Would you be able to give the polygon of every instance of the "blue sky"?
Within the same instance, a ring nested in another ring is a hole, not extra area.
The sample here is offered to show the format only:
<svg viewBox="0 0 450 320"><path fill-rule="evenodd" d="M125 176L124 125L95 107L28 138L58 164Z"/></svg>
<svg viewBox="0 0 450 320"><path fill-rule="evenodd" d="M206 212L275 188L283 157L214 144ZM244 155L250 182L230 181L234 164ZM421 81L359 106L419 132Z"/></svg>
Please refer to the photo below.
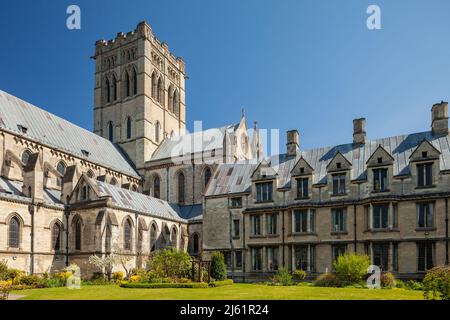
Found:
<svg viewBox="0 0 450 320"><path fill-rule="evenodd" d="M352 141L352 118L367 117L367 136L373 138L430 130L432 103L450 99L450 2L446 0L412 1L318 0L191 0L69 1L17 0L2 2L0 13L1 48L0 53L0 88L88 129L92 128L93 83L94 63L89 57L93 54L95 40L114 38L117 32L133 31L139 21L147 20L158 37L169 44L171 50L186 61L189 78L187 82L187 128L192 129L194 120L203 120L206 128L240 121L241 107L245 108L249 126L256 119L262 128L279 128L283 134L280 148L284 149L284 131L295 128L300 131L301 149L347 143ZM66 7L71 4L80 5L82 15L82 29L69 31L66 27ZM366 27L366 9L371 3L381 7L382 30L369 31Z"/></svg>

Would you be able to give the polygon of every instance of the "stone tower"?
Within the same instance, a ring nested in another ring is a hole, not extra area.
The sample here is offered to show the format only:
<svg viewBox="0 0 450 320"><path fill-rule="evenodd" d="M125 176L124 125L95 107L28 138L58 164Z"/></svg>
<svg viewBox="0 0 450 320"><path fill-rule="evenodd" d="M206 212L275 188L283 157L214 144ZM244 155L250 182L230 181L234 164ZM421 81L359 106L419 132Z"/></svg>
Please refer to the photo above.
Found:
<svg viewBox="0 0 450 320"><path fill-rule="evenodd" d="M183 135L185 130L185 65L183 59L174 56L169 50L168 45L155 37L150 26L145 22L140 22L135 31L126 34L118 33L115 39L107 41L103 40L96 41L94 58L96 62L95 75L94 102L94 132L99 135L116 143L123 149L139 171L143 168L146 161L150 160L153 153L165 137L169 135Z"/></svg>

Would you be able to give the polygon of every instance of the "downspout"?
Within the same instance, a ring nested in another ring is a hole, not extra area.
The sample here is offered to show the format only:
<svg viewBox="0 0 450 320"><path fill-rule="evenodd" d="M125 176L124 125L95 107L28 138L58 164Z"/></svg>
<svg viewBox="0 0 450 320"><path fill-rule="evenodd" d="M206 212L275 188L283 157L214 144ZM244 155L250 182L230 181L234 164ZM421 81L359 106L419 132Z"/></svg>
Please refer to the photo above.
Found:
<svg viewBox="0 0 450 320"><path fill-rule="evenodd" d="M448 198L446 198L445 201L445 211L446 217L445 215L446 227L446 265L449 265L449 221L448 202Z"/></svg>
<svg viewBox="0 0 450 320"><path fill-rule="evenodd" d="M230 246L231 274L232 279L234 279L234 253L235 255L233 242L232 235L232 212L230 208L230 199L228 196L227 200L227 204L229 215L229 240Z"/></svg>
<svg viewBox="0 0 450 320"><path fill-rule="evenodd" d="M192 169L193 167L192 174L192 204L195 204L195 161L193 158L192 163Z"/></svg>
<svg viewBox="0 0 450 320"><path fill-rule="evenodd" d="M169 171L170 167L167 167L166 170L166 201L169 202L170 202L169 195Z"/></svg>
<svg viewBox="0 0 450 320"><path fill-rule="evenodd" d="M353 207L354 213L354 251L356 254L357 250L357 222L356 222L357 217L356 210L357 206L355 203Z"/></svg>
<svg viewBox="0 0 450 320"><path fill-rule="evenodd" d="M66 258L65 265L68 266L69 266L69 216L70 214L68 209L68 205L65 205L65 212L64 212L66 219L66 240L66 250L65 254Z"/></svg>
<svg viewBox="0 0 450 320"><path fill-rule="evenodd" d="M34 200L32 200L32 203L31 203L28 208L31 216L31 223L30 242L30 273L31 275L34 274L34 233L35 235L34 228L34 204Z"/></svg>
<svg viewBox="0 0 450 320"><path fill-rule="evenodd" d="M283 269L285 266L285 211L283 210L281 211L282 223L282 263ZM285 195L285 191L283 191L283 205L286 205Z"/></svg>
<svg viewBox="0 0 450 320"><path fill-rule="evenodd" d="M243 282L245 282L246 268L246 250L247 252L246 243L246 230L245 225L246 227L245 219L245 215L246 214L242 213L243 221L242 225L243 233L242 248L243 246L242 255L242 264L243 278ZM248 205L248 195L246 195L246 209Z"/></svg>

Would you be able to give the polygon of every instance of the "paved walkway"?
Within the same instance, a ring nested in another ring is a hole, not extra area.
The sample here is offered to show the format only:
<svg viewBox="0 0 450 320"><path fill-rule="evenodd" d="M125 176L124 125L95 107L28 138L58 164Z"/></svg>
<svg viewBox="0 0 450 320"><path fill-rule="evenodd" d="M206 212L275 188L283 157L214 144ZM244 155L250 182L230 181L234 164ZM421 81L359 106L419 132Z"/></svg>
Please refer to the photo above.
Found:
<svg viewBox="0 0 450 320"><path fill-rule="evenodd" d="M23 295L11 294L9 294L9 295L9 296L7 300L17 300L26 296Z"/></svg>

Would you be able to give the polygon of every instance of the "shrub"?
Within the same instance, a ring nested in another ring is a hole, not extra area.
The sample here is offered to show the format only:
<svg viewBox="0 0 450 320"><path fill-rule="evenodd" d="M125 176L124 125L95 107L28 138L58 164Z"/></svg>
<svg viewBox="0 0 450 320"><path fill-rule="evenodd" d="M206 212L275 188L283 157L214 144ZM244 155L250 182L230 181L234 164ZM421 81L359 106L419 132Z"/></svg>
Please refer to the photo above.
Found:
<svg viewBox="0 0 450 320"><path fill-rule="evenodd" d="M428 271L423 281L424 297L428 300L434 300L439 299L446 300L450 300L450 267L446 266L442 266L438 267L435 267Z"/></svg>
<svg viewBox="0 0 450 320"><path fill-rule="evenodd" d="M142 279L141 278L139 275L134 275L130 277L130 282L135 283L141 282Z"/></svg>
<svg viewBox="0 0 450 320"><path fill-rule="evenodd" d="M405 285L407 289L412 290L423 290L423 284L420 282L412 280L409 280Z"/></svg>
<svg viewBox="0 0 450 320"><path fill-rule="evenodd" d="M319 276L314 283L315 286L322 287L341 287L342 285L340 281L335 274L330 273L326 273Z"/></svg>
<svg viewBox="0 0 450 320"><path fill-rule="evenodd" d="M20 278L25 274L22 270L16 269L8 269L7 274L7 279L9 279L13 280L13 284L17 284L20 282Z"/></svg>
<svg viewBox="0 0 450 320"><path fill-rule="evenodd" d="M337 277L340 282L344 284L350 284L359 283L367 273L367 270L370 265L370 258L366 255L360 255L353 253L350 254L340 255L337 259L333 264L334 269Z"/></svg>
<svg viewBox="0 0 450 320"><path fill-rule="evenodd" d="M288 268L279 268L273 278L273 282L281 285L286 286L292 285L293 281L292 280L292 276L287 269Z"/></svg>
<svg viewBox="0 0 450 320"><path fill-rule="evenodd" d="M19 284L30 286L34 286L42 284L42 279L41 279L36 275L29 275L25 276L22 276L19 281Z"/></svg>
<svg viewBox="0 0 450 320"><path fill-rule="evenodd" d="M294 279L301 281L305 279L307 275L305 271L301 269L296 269L298 270L293 271L293 275Z"/></svg>
<svg viewBox="0 0 450 320"><path fill-rule="evenodd" d="M150 271L154 272L161 278L175 278L190 277L191 265L191 258L188 253L171 248L167 248L156 252L149 261L149 265Z"/></svg>
<svg viewBox="0 0 450 320"><path fill-rule="evenodd" d="M124 275L122 271L117 271L112 274L112 279L117 282L120 281L122 281L124 279Z"/></svg>
<svg viewBox="0 0 450 320"><path fill-rule="evenodd" d="M10 280L6 281L0 281L0 300L7 300L10 292L12 289L12 281Z"/></svg>
<svg viewBox="0 0 450 320"><path fill-rule="evenodd" d="M221 252L215 252L212 254L211 261L211 277L219 281L225 280L227 277L227 273L225 261L224 256Z"/></svg>
<svg viewBox="0 0 450 320"><path fill-rule="evenodd" d="M7 261L5 260L1 260L0 263L0 281L3 281L8 280L9 276L8 271Z"/></svg>
<svg viewBox="0 0 450 320"><path fill-rule="evenodd" d="M393 274L389 272L384 272L386 273L382 273L380 277L380 281L381 287L386 288L391 288L395 287L396 283L396 282L395 278Z"/></svg>
<svg viewBox="0 0 450 320"><path fill-rule="evenodd" d="M206 283L190 282L192 283L134 283L122 281L120 285L120 287L127 288L208 288L208 284Z"/></svg>
<svg viewBox="0 0 450 320"><path fill-rule="evenodd" d="M231 279L225 279L227 280L218 281L214 281L209 284L210 287L218 287L230 285L233 285L234 281Z"/></svg>
<svg viewBox="0 0 450 320"><path fill-rule="evenodd" d="M404 281L400 280L395 280L395 287L400 288L407 288L407 287Z"/></svg>

